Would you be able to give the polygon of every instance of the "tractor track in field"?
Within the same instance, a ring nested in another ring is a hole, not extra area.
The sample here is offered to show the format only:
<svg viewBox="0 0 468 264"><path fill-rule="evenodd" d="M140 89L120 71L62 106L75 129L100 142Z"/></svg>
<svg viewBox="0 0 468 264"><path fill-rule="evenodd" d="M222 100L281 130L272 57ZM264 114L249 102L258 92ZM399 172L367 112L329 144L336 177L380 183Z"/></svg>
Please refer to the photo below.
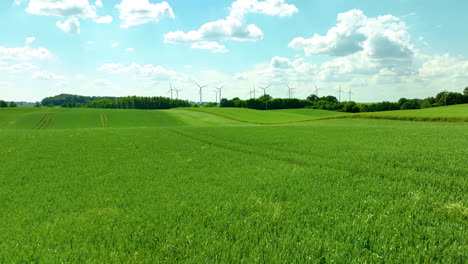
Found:
<svg viewBox="0 0 468 264"><path fill-rule="evenodd" d="M51 113L50 113L42 116L42 117L36 125L35 124L34 130L42 130L47 129L50 125L55 119L55 114Z"/></svg>
<svg viewBox="0 0 468 264"><path fill-rule="evenodd" d="M220 148L236 152L243 154L248 154L262 157L270 160L284 162L295 165L305 167L309 167L314 164L312 164L294 159L290 158L286 156L282 158L274 157L272 155L264 154L248 148L244 145L232 142L229 141L230 145L225 143L212 141L208 139L202 138L198 136L191 135L178 131L174 129L169 129L174 133L187 138L200 142L207 145L211 145Z"/></svg>
<svg viewBox="0 0 468 264"><path fill-rule="evenodd" d="M102 126L104 128L110 128L110 124L109 123L107 114L100 113L100 117Z"/></svg>
<svg viewBox="0 0 468 264"><path fill-rule="evenodd" d="M319 161L315 159L311 162L300 160L294 157L299 154L308 155L307 153L290 151L286 150L281 150L277 148L270 148L268 152L266 152L262 149L252 147L249 145L215 137L208 135L204 135L196 133L193 135L181 132L171 128L170 131L176 134L204 144L239 153L244 154L259 156L268 160L291 164L301 167L310 169L317 168L327 168L341 173L364 174L368 173L367 169L359 168L353 168L353 170L344 169L336 166L325 161ZM418 178L383 178L383 180L392 181L398 181L408 183L419 184L421 179L419 174ZM425 179L433 186L439 188L450 188L451 184L448 182L433 181L429 178ZM406 171L418 172L416 170L402 166L396 166L395 168ZM454 189L453 191L459 191Z"/></svg>

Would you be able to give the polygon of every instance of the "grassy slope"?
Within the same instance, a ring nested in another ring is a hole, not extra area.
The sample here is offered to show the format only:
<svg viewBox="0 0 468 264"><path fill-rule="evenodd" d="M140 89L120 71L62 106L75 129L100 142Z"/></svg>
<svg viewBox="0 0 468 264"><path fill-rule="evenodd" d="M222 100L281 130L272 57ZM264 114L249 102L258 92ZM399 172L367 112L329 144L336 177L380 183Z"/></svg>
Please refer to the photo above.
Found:
<svg viewBox="0 0 468 264"><path fill-rule="evenodd" d="M243 108L184 108L184 110L197 111L209 113L230 119L245 122L259 124L276 124L300 122L329 118L335 116L341 116L348 115L345 113L324 110L308 109L299 109L277 110L262 111Z"/></svg>
<svg viewBox="0 0 468 264"><path fill-rule="evenodd" d="M356 115L357 117L362 118L370 118L393 119L409 120L426 121L461 121L468 122L468 104L461 105L457 105L442 107L437 107L424 109L412 110L387 111L383 112L369 113L361 113Z"/></svg>
<svg viewBox="0 0 468 264"><path fill-rule="evenodd" d="M234 121L204 113L183 111L178 110L162 111L132 110L98 109L74 109L52 108L18 108L10 109L0 110L0 129L28 130L61 129L94 128L121 128L187 126L225 125L234 125L240 123Z"/></svg>
<svg viewBox="0 0 468 264"><path fill-rule="evenodd" d="M238 121L259 124L280 124L318 120L325 119L348 118L382 119L403 120L428 121L441 121L468 122L468 104L460 105L414 110L404 110L354 114L314 109L299 109L277 110L265 111L240 108L185 108L185 110L199 111L209 113Z"/></svg>
<svg viewBox="0 0 468 264"><path fill-rule="evenodd" d="M9 130L0 133L0 144L5 155L0 155L0 202L0 262L66 262L127 263L183 262L190 263L238 262L293 263L318 262L358 263L375 262L401 263L406 262L463 263L467 256L467 158L468 123L407 122L380 120L345 120L321 121L280 126L169 126L127 129Z"/></svg>

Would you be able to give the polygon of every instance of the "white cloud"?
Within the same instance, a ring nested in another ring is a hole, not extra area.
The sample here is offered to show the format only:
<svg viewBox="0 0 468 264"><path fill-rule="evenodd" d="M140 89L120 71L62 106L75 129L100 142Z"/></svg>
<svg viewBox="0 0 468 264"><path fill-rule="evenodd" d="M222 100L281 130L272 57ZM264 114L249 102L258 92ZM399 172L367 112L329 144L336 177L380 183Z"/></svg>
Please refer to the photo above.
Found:
<svg viewBox="0 0 468 264"><path fill-rule="evenodd" d="M134 48L127 48L126 51L130 53L131 53L135 52Z"/></svg>
<svg viewBox="0 0 468 264"><path fill-rule="evenodd" d="M297 7L291 4L286 4L284 0L267 0L263 1L251 0L237 0L232 4L231 9L231 14L239 15L243 15L249 13L255 13L264 14L272 16L291 16L299 11L298 10Z"/></svg>
<svg viewBox="0 0 468 264"><path fill-rule="evenodd" d="M119 46L119 43L117 42L112 42L111 44L111 48L115 48Z"/></svg>
<svg viewBox="0 0 468 264"><path fill-rule="evenodd" d="M70 34L76 35L80 34L80 23L76 17L71 17L69 18L63 22L58 21L56 22L56 26L63 31Z"/></svg>
<svg viewBox="0 0 468 264"><path fill-rule="evenodd" d="M248 80L248 74L246 73L238 73L234 75L233 78L233 79L240 80Z"/></svg>
<svg viewBox="0 0 468 264"><path fill-rule="evenodd" d="M468 61L466 60L460 59L453 57L448 54L438 55L429 58L421 67L418 72L422 77L439 78L443 77L448 78L461 78L468 79L468 74L467 76L468 68Z"/></svg>
<svg viewBox="0 0 468 264"><path fill-rule="evenodd" d="M408 58L413 56L414 52L413 48L410 44L410 34L408 33L406 24L396 17L391 15L387 15L374 18L369 18L360 10L352 10L347 12L338 14L337 25L331 28L325 36L315 34L312 38L306 39L302 37L297 37L290 42L289 47L302 50L309 56L323 54L333 56L347 56L362 51L370 57L378 59L393 59Z"/></svg>
<svg viewBox="0 0 468 264"><path fill-rule="evenodd" d="M197 49L208 50L212 52L213 53L227 53L229 50L224 46L216 42L198 42L193 44L192 44L191 48Z"/></svg>
<svg viewBox="0 0 468 264"><path fill-rule="evenodd" d="M103 7L103 3L102 0L96 0L95 2L95 6L101 8Z"/></svg>
<svg viewBox="0 0 468 264"><path fill-rule="evenodd" d="M33 79L40 80L62 80L65 78L64 76L55 74L48 71L41 71L34 73L32 76Z"/></svg>
<svg viewBox="0 0 468 264"><path fill-rule="evenodd" d="M58 21L56 22L56 26L65 32L72 34L80 34L80 24L79 19L92 19L97 23L112 23L112 16L106 16L98 17L96 13L96 7L102 7L102 0L95 1L95 5L90 4L88 0L29 0L29 3L26 9L26 12L37 15L46 16L53 16L66 18L64 22Z"/></svg>
<svg viewBox="0 0 468 264"><path fill-rule="evenodd" d="M30 0L26 12L37 15L49 16L70 17L88 18L92 18L96 17L95 7L89 4L88 0Z"/></svg>
<svg viewBox="0 0 468 264"><path fill-rule="evenodd" d="M0 60L22 61L27 60L40 59L38 60L48 59L52 58L52 54L48 49L40 47L38 48L33 48L26 46L27 47L13 48L9 48L1 46L0 47Z"/></svg>
<svg viewBox="0 0 468 264"><path fill-rule="evenodd" d="M32 44L36 39L35 37L30 37L26 38L26 45Z"/></svg>
<svg viewBox="0 0 468 264"><path fill-rule="evenodd" d="M257 13L275 16L290 16L299 11L294 5L286 4L284 0L268 0L260 2L256 0L236 0L231 6L230 13L226 18L204 24L197 30L186 32L180 31L170 32L164 35L164 39L165 43L180 44L211 43L211 45L216 42L229 40L240 41L256 41L263 39L263 32L255 24L246 24L246 15L249 13Z"/></svg>
<svg viewBox="0 0 468 264"><path fill-rule="evenodd" d="M274 68L281 68L285 69L293 67L292 66L292 64L289 59L276 56L272 58L271 65Z"/></svg>
<svg viewBox="0 0 468 264"><path fill-rule="evenodd" d="M107 24L112 22L113 20L114 19L110 16L105 16L101 17L94 19L95 22L101 24Z"/></svg>
<svg viewBox="0 0 468 264"><path fill-rule="evenodd" d="M119 16L122 21L121 26L123 28L127 28L151 22L158 22L164 18L175 18L174 12L169 4L165 1L157 4L152 4L147 0L124 0L119 4L115 6L120 12L120 16Z"/></svg>

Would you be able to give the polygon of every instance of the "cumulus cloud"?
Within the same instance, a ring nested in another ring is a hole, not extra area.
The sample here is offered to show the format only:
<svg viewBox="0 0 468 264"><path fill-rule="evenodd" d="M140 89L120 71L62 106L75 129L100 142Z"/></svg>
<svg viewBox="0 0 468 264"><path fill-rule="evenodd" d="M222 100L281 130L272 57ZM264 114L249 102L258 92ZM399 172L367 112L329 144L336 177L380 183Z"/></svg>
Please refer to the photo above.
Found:
<svg viewBox="0 0 468 264"><path fill-rule="evenodd" d="M40 80L62 80L66 78L64 76L55 74L48 71L41 71L34 73L32 76L33 79Z"/></svg>
<svg viewBox="0 0 468 264"><path fill-rule="evenodd" d="M89 4L88 0L30 0L26 12L37 15L49 16L68 17L91 18L96 17L95 7Z"/></svg>
<svg viewBox="0 0 468 264"><path fill-rule="evenodd" d="M103 7L103 2L100 0L96 0L95 2L95 6L101 8Z"/></svg>
<svg viewBox="0 0 468 264"><path fill-rule="evenodd" d="M466 74L468 71L468 61L454 57L453 57L448 54L438 55L430 57L426 60L418 71L419 74L423 77L438 78L442 77L455 78L461 78L468 79L468 75Z"/></svg>
<svg viewBox="0 0 468 264"><path fill-rule="evenodd" d="M191 48L197 49L208 50L212 52L213 53L227 53L228 51L228 49L224 46L216 42L199 42L192 44Z"/></svg>
<svg viewBox="0 0 468 264"><path fill-rule="evenodd" d="M414 52L413 48L410 44L410 34L408 33L406 24L397 17L390 15L380 16L376 18L369 18L360 10L352 10L347 12L338 14L337 25L328 30L327 34L323 36L316 34L311 38L307 39L300 37L295 38L290 42L289 47L296 49L302 50L309 56L323 54L333 56L347 56L361 51L365 52L368 56L379 59L396 58L407 58L412 56Z"/></svg>
<svg viewBox="0 0 468 264"><path fill-rule="evenodd" d="M38 48L33 48L26 46L27 47L11 48L0 46L0 60L2 60L9 61L7 60L16 61L20 61L37 59L40 60L48 59L52 58L52 54L48 49L40 47Z"/></svg>
<svg viewBox="0 0 468 264"><path fill-rule="evenodd" d="M272 16L290 16L299 11L294 5L284 3L286 0L268 0L260 2L256 0L236 0L231 6L229 15L226 18L204 24L199 29L187 32L179 31L170 32L164 35L164 39L165 43L180 44L191 44L192 48L196 48L204 44L194 45L196 43L215 43L221 41L233 40L238 41L256 41L263 38L263 32L255 24L246 24L246 15L249 13L255 13L264 14Z"/></svg>
<svg viewBox="0 0 468 264"><path fill-rule="evenodd" d="M120 16L119 16L122 21L121 26L123 28L127 28L151 22L158 22L164 18L175 18L175 15L170 5L166 1L159 3L155 4L151 4L148 0L123 0L120 4L116 5L116 7L120 12Z"/></svg>
<svg viewBox="0 0 468 264"><path fill-rule="evenodd" d="M271 65L274 68L282 68L286 69L287 68L291 68L292 66L292 64L289 59L276 56L272 58Z"/></svg>
<svg viewBox="0 0 468 264"><path fill-rule="evenodd" d="M346 74L374 74L384 71L388 71L403 75L410 75L414 70L413 64L417 51L410 42L410 36L405 23L398 18L392 15L386 15L375 18L368 17L360 10L351 10L347 12L338 14L337 21L337 25L328 30L327 34L323 36L316 34L311 38L307 39L300 37L294 39L290 42L289 47L297 49L303 50L307 56L320 55L327 55L337 57L332 60L326 62L321 65L320 78L330 80L340 78L344 78Z"/></svg>
<svg viewBox="0 0 468 264"><path fill-rule="evenodd" d="M56 26L63 31L70 34L76 35L80 34L80 23L76 17L71 17L69 18L63 22L58 21L56 22Z"/></svg>
<svg viewBox="0 0 468 264"><path fill-rule="evenodd" d="M126 50L128 53L132 53L135 52L134 48L126 48Z"/></svg>
<svg viewBox="0 0 468 264"><path fill-rule="evenodd" d="M36 39L35 37L30 37L26 38L26 45L32 44Z"/></svg>
<svg viewBox="0 0 468 264"><path fill-rule="evenodd" d="M108 23L112 22L112 17L108 16L98 17L96 13L96 7L102 7L102 1L98 0L94 5L90 4L88 0L29 0L26 12L31 14L45 16L53 16L66 18L64 22L58 21L56 22L56 26L63 31L72 34L80 34L80 24L79 19L92 19L97 23Z"/></svg>
<svg viewBox="0 0 468 264"><path fill-rule="evenodd" d="M93 20L97 23L100 24L107 24L112 22L113 20L114 19L110 16L102 16L104 17L99 17Z"/></svg>

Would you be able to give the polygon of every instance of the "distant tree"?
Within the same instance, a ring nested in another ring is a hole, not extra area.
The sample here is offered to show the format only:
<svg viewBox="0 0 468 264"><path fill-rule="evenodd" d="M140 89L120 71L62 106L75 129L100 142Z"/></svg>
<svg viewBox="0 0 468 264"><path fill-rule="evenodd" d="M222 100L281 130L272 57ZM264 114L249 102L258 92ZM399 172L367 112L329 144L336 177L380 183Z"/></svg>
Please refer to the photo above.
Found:
<svg viewBox="0 0 468 264"><path fill-rule="evenodd" d="M343 112L347 112L354 113L360 112L360 109L355 102L351 101L347 102L346 102L342 110Z"/></svg>
<svg viewBox="0 0 468 264"><path fill-rule="evenodd" d="M17 107L17 104L14 102L10 102L9 105L9 107Z"/></svg>
<svg viewBox="0 0 468 264"><path fill-rule="evenodd" d="M464 103L465 99L463 95L461 93L449 92L442 92L438 94L437 95L435 99L436 99L436 104L440 106L449 105L460 104Z"/></svg>
<svg viewBox="0 0 468 264"><path fill-rule="evenodd" d="M316 95L314 94L311 95L306 98L306 100L311 101L318 101L319 99L320 98Z"/></svg>
<svg viewBox="0 0 468 264"><path fill-rule="evenodd" d="M46 106L49 107L54 107L54 104L52 103L50 103Z"/></svg>
<svg viewBox="0 0 468 264"><path fill-rule="evenodd" d="M7 102L6 102L2 100L0 100L0 107L3 108L8 107L8 106Z"/></svg>
<svg viewBox="0 0 468 264"><path fill-rule="evenodd" d="M40 102L36 102L34 105L34 107L41 107L42 106Z"/></svg>
<svg viewBox="0 0 468 264"><path fill-rule="evenodd" d="M398 102L398 104L400 107L405 104L408 100L409 99L404 98L400 98Z"/></svg>
<svg viewBox="0 0 468 264"><path fill-rule="evenodd" d="M325 96L320 98L320 100L321 100L333 103L338 102L338 99L336 97L329 95L330 96Z"/></svg>
<svg viewBox="0 0 468 264"><path fill-rule="evenodd" d="M468 87L465 87L464 91L463 92L464 95L467 96L468 96Z"/></svg>
<svg viewBox="0 0 468 264"><path fill-rule="evenodd" d="M204 103L203 107L215 107L219 104L213 102L209 102L205 104Z"/></svg>
<svg viewBox="0 0 468 264"><path fill-rule="evenodd" d="M416 99L409 99L411 100L405 99L405 101L404 103L400 105L400 109L404 110L413 109L419 109L422 107L420 106L423 101L424 100ZM400 101L397 103L400 104L401 98ZM403 97L402 99L404 99Z"/></svg>
<svg viewBox="0 0 468 264"><path fill-rule="evenodd" d="M268 94L265 94L261 96L257 99L263 102L265 102L272 99L273 97Z"/></svg>

